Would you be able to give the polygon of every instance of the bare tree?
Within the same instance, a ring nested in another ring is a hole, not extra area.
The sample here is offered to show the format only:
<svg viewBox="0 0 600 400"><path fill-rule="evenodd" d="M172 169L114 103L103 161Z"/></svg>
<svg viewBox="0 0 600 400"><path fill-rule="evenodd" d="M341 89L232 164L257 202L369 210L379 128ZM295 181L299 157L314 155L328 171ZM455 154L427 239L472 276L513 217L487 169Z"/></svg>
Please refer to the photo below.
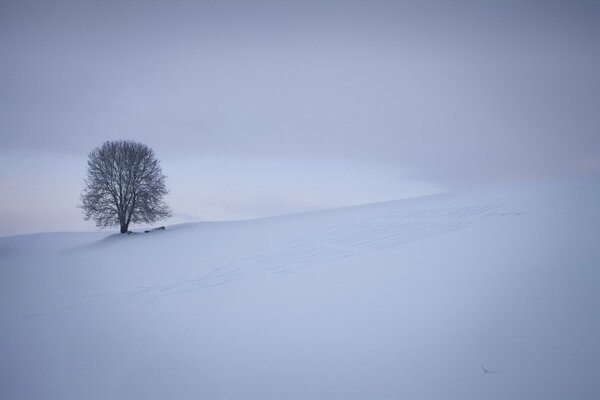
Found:
<svg viewBox="0 0 600 400"><path fill-rule="evenodd" d="M170 216L170 210L163 199L168 192L165 185L165 177L162 172L153 150L144 144L127 140L107 141L102 146L95 149L89 154L87 176L82 194L80 208L84 211L85 220L93 219L99 229L120 225L120 233L127 233L130 223L151 223Z"/></svg>

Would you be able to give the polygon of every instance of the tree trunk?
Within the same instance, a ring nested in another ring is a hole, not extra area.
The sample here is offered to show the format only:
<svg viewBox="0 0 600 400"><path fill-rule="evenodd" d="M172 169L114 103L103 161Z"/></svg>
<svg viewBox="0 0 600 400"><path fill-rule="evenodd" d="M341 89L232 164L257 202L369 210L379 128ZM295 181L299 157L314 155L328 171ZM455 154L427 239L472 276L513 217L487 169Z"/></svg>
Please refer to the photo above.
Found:
<svg viewBox="0 0 600 400"><path fill-rule="evenodd" d="M127 233L128 229L128 224L121 224L120 232L123 233Z"/></svg>

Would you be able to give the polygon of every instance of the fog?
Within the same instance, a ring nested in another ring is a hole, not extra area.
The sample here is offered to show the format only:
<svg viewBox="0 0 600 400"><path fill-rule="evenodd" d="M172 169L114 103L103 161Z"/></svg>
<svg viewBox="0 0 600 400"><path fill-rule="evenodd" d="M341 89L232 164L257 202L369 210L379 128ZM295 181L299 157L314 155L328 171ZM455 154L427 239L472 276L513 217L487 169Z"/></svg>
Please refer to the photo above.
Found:
<svg viewBox="0 0 600 400"><path fill-rule="evenodd" d="M591 1L369 2L181 1L27 2L0 2L0 186L0 235L30 232L95 229L76 208L83 183L86 155L104 141L124 138L142 141L155 150L166 174L175 221L248 218L402 198L522 180L542 179L600 171L600 76L600 3Z"/></svg>

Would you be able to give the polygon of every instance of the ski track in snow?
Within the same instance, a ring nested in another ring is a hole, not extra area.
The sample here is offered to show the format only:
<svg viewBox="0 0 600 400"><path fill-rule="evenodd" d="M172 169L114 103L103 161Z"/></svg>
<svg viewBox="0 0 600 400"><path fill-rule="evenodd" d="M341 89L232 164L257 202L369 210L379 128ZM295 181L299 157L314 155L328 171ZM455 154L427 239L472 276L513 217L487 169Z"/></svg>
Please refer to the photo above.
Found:
<svg viewBox="0 0 600 400"><path fill-rule="evenodd" d="M86 300L80 307L95 305L115 305L137 301L151 303L163 297L194 292L220 286L261 273L283 274L292 273L300 269L371 251L378 251L402 246L415 241L422 240L457 230L464 229L489 221L489 217L515 217L526 213L510 211L502 204L488 204L480 206L426 209L408 212L386 213L355 221L335 225L301 236L274 250L269 246L270 251L260 252L242 257L238 260L215 268L203 276L191 279L179 276L173 277L173 281L162 285L139 287L135 290L118 293L105 293L82 295ZM54 310L29 314L23 317L35 317L80 308L75 305Z"/></svg>

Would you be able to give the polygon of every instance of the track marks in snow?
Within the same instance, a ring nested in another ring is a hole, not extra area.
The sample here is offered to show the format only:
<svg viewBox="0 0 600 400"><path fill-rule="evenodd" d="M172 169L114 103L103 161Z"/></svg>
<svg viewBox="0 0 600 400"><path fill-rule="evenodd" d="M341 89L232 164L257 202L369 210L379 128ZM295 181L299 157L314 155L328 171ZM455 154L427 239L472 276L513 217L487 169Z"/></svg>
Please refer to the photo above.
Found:
<svg viewBox="0 0 600 400"><path fill-rule="evenodd" d="M115 305L137 301L152 302L162 297L193 292L225 285L231 282L259 274L279 274L292 273L300 269L372 251L378 251L400 247L410 243L470 227L491 221L491 217L514 217L525 214L508 210L504 204L485 204L487 205L410 210L393 209L377 214L355 219L347 218L342 222L331 225L300 236L283 244L259 247L219 265L223 260L213 260L209 262L216 266L205 275L191 279L178 276L163 284L141 286L134 290L115 293L85 295L87 305L101 304L106 305ZM27 317L46 315L47 312L28 314ZM73 307L64 307L65 312Z"/></svg>
<svg viewBox="0 0 600 400"><path fill-rule="evenodd" d="M272 253L262 254L246 258L247 262L253 263L267 271L278 273L289 272L296 269L322 262L351 256L355 252L348 250L340 250L333 248L321 246L303 244L299 244L290 248Z"/></svg>
<svg viewBox="0 0 600 400"><path fill-rule="evenodd" d="M334 247L353 251L376 250L400 246L404 244L472 226L483 222L482 217L500 215L495 211L503 205L486 205L478 207L474 206L457 208L434 209L400 213L388 213L353 222L332 226L304 239Z"/></svg>
<svg viewBox="0 0 600 400"><path fill-rule="evenodd" d="M186 280L181 278L172 284L157 287L152 290L137 294L153 301L163 296L186 293L222 285L260 273L271 273L275 274L292 273L300 269L367 252L399 247L409 243L458 230L468 228L488 221L487 217L496 217L517 216L522 214L505 210L502 204L491 205L430 209L408 212L384 213L366 218L332 225L297 238L284 245L259 249L253 254L248 255L227 265L219 266L204 276L196 279Z"/></svg>

